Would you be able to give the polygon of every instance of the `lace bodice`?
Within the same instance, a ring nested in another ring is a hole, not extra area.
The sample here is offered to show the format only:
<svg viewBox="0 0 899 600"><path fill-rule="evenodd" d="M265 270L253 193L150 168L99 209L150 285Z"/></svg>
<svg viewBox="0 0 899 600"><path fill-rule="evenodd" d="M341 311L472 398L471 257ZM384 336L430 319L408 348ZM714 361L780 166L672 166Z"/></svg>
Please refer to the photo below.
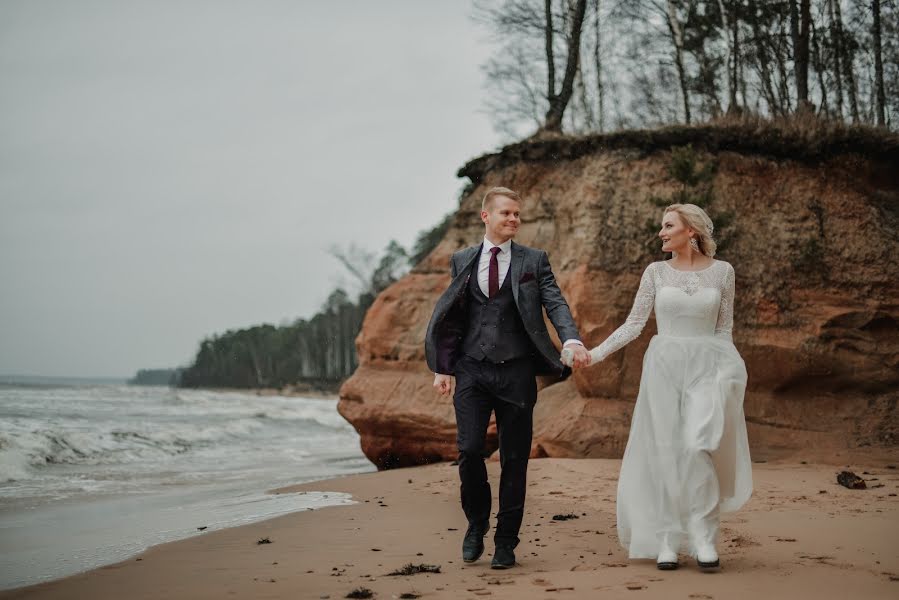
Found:
<svg viewBox="0 0 899 600"><path fill-rule="evenodd" d="M731 339L733 320L734 283L735 277L733 267L725 261L715 260L709 267L698 271L679 271L665 261L651 263L643 273L633 306L625 323L613 332L602 344L591 351L592 363L598 362L639 336L654 308L659 334L681 337L692 337L712 335Z"/></svg>

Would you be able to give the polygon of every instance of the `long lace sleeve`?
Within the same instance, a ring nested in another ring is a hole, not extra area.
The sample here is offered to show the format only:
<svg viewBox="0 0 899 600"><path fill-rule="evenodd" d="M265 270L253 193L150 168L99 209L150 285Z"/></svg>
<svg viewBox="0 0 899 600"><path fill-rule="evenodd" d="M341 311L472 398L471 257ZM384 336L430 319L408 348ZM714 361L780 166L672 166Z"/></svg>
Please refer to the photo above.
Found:
<svg viewBox="0 0 899 600"><path fill-rule="evenodd" d="M591 365L603 360L609 355L623 347L639 336L644 327L653 308L655 299L655 284L653 278L654 263L648 266L642 275L639 287L630 313L625 322L618 328L599 346L590 351Z"/></svg>
<svg viewBox="0 0 899 600"><path fill-rule="evenodd" d="M715 335L722 338L732 341L733 315L734 317L733 309L735 290L735 273L733 267L729 264L727 264L721 291L721 298L718 317L715 329Z"/></svg>

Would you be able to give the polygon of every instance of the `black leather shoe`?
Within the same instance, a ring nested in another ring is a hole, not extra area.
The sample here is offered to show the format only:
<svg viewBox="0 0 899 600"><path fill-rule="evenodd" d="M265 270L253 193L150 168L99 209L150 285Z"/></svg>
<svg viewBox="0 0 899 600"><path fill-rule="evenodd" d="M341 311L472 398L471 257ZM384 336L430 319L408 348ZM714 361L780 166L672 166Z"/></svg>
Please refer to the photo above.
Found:
<svg viewBox="0 0 899 600"><path fill-rule="evenodd" d="M462 550L463 561L467 563L471 563L476 561L480 558L484 551L484 542L483 540L485 533L471 527L469 527L463 541Z"/></svg>
<svg viewBox="0 0 899 600"><path fill-rule="evenodd" d="M507 545L497 545L491 564L491 568L496 569L507 569L513 567L516 562L514 552L512 547Z"/></svg>

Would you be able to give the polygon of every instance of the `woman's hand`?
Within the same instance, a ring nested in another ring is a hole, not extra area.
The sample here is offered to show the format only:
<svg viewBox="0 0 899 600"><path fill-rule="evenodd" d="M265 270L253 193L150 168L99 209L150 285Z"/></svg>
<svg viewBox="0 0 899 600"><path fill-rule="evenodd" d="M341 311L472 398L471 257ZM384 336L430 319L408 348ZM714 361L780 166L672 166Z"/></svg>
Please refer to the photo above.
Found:
<svg viewBox="0 0 899 600"><path fill-rule="evenodd" d="M571 344L562 348L561 357L561 362L567 366L577 369L591 365L591 356L584 346L579 344Z"/></svg>

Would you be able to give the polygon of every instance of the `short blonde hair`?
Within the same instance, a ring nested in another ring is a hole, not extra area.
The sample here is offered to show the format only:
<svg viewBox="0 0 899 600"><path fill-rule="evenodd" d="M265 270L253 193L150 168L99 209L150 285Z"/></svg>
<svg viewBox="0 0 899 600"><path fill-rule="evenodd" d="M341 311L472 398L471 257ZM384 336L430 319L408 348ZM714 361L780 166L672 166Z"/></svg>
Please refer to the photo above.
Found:
<svg viewBox="0 0 899 600"><path fill-rule="evenodd" d="M498 196L504 196L512 199L520 203L521 203L521 199L518 193L506 187L493 187L487 191L483 198L481 211L488 211L493 199Z"/></svg>
<svg viewBox="0 0 899 600"><path fill-rule="evenodd" d="M672 212L676 212L682 220L686 226L695 231L697 235L697 242L701 253L709 257L714 257L717 245L713 238L714 227L710 218L704 210L695 204L672 204L665 209L665 214Z"/></svg>

